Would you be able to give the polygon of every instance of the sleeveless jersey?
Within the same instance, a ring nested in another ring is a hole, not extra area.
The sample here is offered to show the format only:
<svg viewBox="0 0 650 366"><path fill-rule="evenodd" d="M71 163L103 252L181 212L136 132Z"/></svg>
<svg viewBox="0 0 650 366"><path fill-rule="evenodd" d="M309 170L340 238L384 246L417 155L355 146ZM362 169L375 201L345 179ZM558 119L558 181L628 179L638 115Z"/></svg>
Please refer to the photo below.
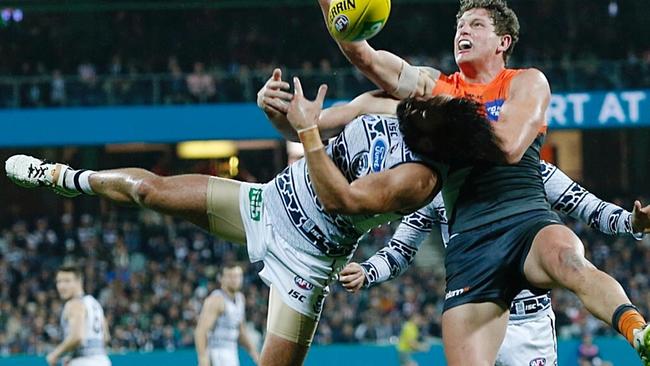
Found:
<svg viewBox="0 0 650 366"><path fill-rule="evenodd" d="M72 352L72 357L79 357L99 355L106 355L104 335L104 313L102 308L98 301L91 295L84 295L81 299L85 308L85 318L82 339L80 346ZM68 336L70 332L70 328L69 323L62 313L61 320L61 326L63 330L64 337Z"/></svg>
<svg viewBox="0 0 650 366"><path fill-rule="evenodd" d="M400 213L390 213L371 215L343 215L327 213L318 199L310 180L304 157L288 167L266 186L263 192L266 208L276 214L268 215L277 232L287 243L312 255L336 257L347 256L353 252L360 237L372 228L401 217ZM363 115L350 122L338 136L327 146L327 153L349 182L364 176L390 169L403 163L423 161L406 147L399 129L399 123L396 117L380 115Z"/></svg>
<svg viewBox="0 0 650 366"><path fill-rule="evenodd" d="M208 335L208 344L210 348L230 348L237 349L240 327L245 315L245 303L243 294L239 292L236 293L234 299L230 298L224 291L218 289L212 292L210 296L221 296L224 300L224 311L217 319L212 330Z"/></svg>
<svg viewBox="0 0 650 366"><path fill-rule="evenodd" d="M450 166L447 178L444 182L442 191L448 217L451 234L469 230L485 224L521 213L538 209L549 210L550 206L546 200L539 166L540 160L540 153L546 127L544 128L526 151L520 162L512 165L483 163L470 166ZM466 83L458 72L450 76L440 75L432 94L447 94L457 97L467 97L483 103L490 121L498 124L500 110L508 96L511 80L523 70L504 69L490 84Z"/></svg>

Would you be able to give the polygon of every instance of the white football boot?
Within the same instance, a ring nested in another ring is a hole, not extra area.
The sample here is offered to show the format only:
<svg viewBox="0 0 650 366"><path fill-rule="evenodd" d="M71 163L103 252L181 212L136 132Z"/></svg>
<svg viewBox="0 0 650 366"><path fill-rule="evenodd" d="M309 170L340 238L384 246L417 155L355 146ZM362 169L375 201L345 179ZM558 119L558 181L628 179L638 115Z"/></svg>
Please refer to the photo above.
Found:
<svg viewBox="0 0 650 366"><path fill-rule="evenodd" d="M26 155L14 155L7 159L5 163L5 169L7 177L16 184L25 188L48 187L58 194L67 197L73 197L82 194L76 190L66 188L64 184L65 173L70 167L66 165L57 163L52 163Z"/></svg>

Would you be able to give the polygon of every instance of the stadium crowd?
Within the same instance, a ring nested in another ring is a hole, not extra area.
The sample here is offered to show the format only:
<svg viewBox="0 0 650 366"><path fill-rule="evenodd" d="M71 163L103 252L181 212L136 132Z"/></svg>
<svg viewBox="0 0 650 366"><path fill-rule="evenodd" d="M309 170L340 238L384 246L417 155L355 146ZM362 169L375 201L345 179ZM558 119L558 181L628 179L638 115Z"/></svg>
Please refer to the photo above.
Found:
<svg viewBox="0 0 650 366"><path fill-rule="evenodd" d="M0 321L0 355L23 353L41 355L62 339L59 321L62 303L58 298L53 280L57 266L64 262L79 262L85 270L85 289L100 301L105 310L111 333L110 347L113 353L131 350L148 351L156 349L171 350L193 346L193 330L203 298L218 286L216 275L222 263L240 262L244 265L246 303L248 326L256 331L258 343L265 327L267 288L256 275L261 266L248 263L245 248L218 240L192 225L150 212L112 209L102 214L75 213L75 206L68 200L63 214L56 217L40 217L30 220L15 219L0 229ZM333 284L315 340L317 344L340 343L394 343L404 322L414 311L424 315L426 321L420 332L427 339L440 338L440 316L444 290L444 275L439 267L414 266L399 279L350 295L338 284ZM602 235L579 223L571 223L572 228L584 241L589 258L598 266L614 276L624 285L632 300L641 307L643 313L650 314L650 272L645 264L650 258L650 240L637 241L628 237L615 238ZM613 331L587 313L574 296L564 291L553 291L553 299L559 337L579 337L583 334L613 335ZM355 258L361 260L371 255L391 237L392 227L385 226L374 230L364 239Z"/></svg>
<svg viewBox="0 0 650 366"><path fill-rule="evenodd" d="M218 9L171 11L147 11L49 14L27 13L23 21L0 29L0 36L7 41L0 44L0 107L19 107L168 104L253 101L257 90L268 76L271 66L282 66L300 74L307 85L328 82L331 96L349 98L371 87L359 74L353 72L325 31L319 11L314 7L270 7L261 12L244 9ZM534 65L545 71L555 91L614 88L637 88L650 86L650 49L637 34L645 30L633 20L649 11L630 1L612 10L599 1L580 5L548 0L512 4L526 23L522 31L522 41L514 54L511 66L517 67ZM372 42L376 47L389 49L408 58L414 64L435 66L447 72L456 69L450 44L456 7L453 3L411 4L395 7L389 23L390 31L383 32ZM549 15L566 13L574 14L567 18ZM239 20L235 22L218 21L223 17ZM275 24L275 19L288 19L280 25Z"/></svg>

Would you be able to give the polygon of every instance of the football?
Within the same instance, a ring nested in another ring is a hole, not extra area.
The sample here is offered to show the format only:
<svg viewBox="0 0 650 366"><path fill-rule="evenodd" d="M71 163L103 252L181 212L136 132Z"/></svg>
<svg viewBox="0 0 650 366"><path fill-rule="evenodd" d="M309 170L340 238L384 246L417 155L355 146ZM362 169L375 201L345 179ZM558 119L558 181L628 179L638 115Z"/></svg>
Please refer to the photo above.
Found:
<svg viewBox="0 0 650 366"><path fill-rule="evenodd" d="M327 16L328 29L331 35L338 41L350 42L366 40L371 38L377 34L384 26L389 16L391 7L390 0L335 0L331 2Z"/></svg>

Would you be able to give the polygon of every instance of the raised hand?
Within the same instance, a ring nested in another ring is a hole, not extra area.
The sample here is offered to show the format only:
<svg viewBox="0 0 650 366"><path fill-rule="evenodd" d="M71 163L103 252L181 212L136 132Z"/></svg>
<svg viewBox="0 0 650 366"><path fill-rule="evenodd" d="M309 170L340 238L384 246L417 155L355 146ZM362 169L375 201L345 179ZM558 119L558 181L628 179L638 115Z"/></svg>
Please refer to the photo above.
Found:
<svg viewBox="0 0 650 366"><path fill-rule="evenodd" d="M318 93L316 98L313 102L305 98L300 81L297 77L293 77L294 87L294 94L287 112L287 117L293 128L297 131L303 130L317 125L327 90L327 85L323 84L319 87Z"/></svg>
<svg viewBox="0 0 650 366"><path fill-rule="evenodd" d="M643 233L645 234L650 233L650 205L643 207L640 201L636 200L634 204L632 215L632 228L635 233Z"/></svg>
<svg viewBox="0 0 650 366"><path fill-rule="evenodd" d="M290 90L290 84L282 80L282 73L280 69L276 68L271 76L257 94L257 105L267 114L268 118L272 120L282 118L286 115L289 105L294 95L284 90Z"/></svg>

